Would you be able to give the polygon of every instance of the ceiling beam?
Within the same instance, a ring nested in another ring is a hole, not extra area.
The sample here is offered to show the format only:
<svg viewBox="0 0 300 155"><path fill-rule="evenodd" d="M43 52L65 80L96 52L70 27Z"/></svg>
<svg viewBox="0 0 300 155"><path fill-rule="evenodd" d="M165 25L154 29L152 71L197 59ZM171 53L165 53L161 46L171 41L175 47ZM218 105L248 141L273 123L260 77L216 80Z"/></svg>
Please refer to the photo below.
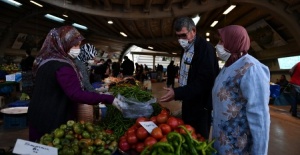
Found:
<svg viewBox="0 0 300 155"><path fill-rule="evenodd" d="M130 0L124 0L124 10L123 11L127 13L130 12L131 12L131 5Z"/></svg>
<svg viewBox="0 0 300 155"><path fill-rule="evenodd" d="M151 9L151 6L152 0L146 0L145 3L143 10L145 13L149 13Z"/></svg>
<svg viewBox="0 0 300 155"><path fill-rule="evenodd" d="M184 2L183 0L182 7L183 8L188 8L188 5L193 1L191 0L185 0Z"/></svg>
<svg viewBox="0 0 300 155"><path fill-rule="evenodd" d="M163 11L170 11L171 9L172 4L174 0L166 0L166 2L163 7Z"/></svg>
<svg viewBox="0 0 300 155"><path fill-rule="evenodd" d="M104 10L108 11L112 10L112 7L110 3L110 0L103 0L104 6Z"/></svg>
<svg viewBox="0 0 300 155"><path fill-rule="evenodd" d="M175 54L161 53L156 53L142 52L130 52L131 54L140 55L145 55L160 56L174 57L178 57L181 55L176 54L175 56Z"/></svg>

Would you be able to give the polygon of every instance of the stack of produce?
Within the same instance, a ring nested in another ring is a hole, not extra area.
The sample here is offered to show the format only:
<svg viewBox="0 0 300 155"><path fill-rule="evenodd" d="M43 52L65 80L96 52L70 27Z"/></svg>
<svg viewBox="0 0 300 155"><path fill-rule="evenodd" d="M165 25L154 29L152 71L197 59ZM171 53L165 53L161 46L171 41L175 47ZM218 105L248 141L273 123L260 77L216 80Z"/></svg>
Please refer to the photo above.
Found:
<svg viewBox="0 0 300 155"><path fill-rule="evenodd" d="M202 137L201 135L196 133L193 127L183 122L182 119L171 116L167 110L163 109L159 114L150 118L142 117L136 119L135 124L128 128L128 129L122 137L120 137L118 145L121 152L132 155L138 154L147 155L153 155L157 154L162 155L166 154L175 155L199 155L210 154L216 151L212 146L213 141L209 142ZM158 126L153 129L151 133L148 133L144 127L140 125L140 122L144 122L147 121L152 121Z"/></svg>
<svg viewBox="0 0 300 155"><path fill-rule="evenodd" d="M41 138L39 143L46 145L51 146L58 148L58 154L65 155L87 155L93 154L110 155L117 150L117 139L115 135L109 130L104 130L100 128L100 126L95 125L91 123L80 122L76 122L71 120L62 125L51 133L43 135Z"/></svg>

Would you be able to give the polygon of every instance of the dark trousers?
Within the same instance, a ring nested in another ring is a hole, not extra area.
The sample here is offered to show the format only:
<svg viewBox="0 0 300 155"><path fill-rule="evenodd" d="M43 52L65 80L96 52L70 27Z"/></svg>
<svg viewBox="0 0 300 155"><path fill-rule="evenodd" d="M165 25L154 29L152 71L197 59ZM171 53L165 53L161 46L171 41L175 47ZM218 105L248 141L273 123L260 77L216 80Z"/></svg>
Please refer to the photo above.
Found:
<svg viewBox="0 0 300 155"><path fill-rule="evenodd" d="M300 101L300 94L296 88L295 86L291 85L292 89L291 87L291 94L292 94L294 98L293 102L291 102L291 111L293 116L297 116L297 105Z"/></svg>

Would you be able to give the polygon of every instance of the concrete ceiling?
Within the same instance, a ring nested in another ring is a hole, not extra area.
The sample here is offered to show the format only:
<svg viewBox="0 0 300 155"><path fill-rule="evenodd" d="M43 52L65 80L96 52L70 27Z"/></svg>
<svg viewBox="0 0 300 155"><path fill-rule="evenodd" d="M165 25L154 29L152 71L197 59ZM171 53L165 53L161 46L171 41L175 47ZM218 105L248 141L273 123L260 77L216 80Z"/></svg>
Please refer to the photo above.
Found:
<svg viewBox="0 0 300 155"><path fill-rule="evenodd" d="M5 53L8 54L14 43L20 33L26 34L32 37L34 41L29 46L38 50L50 29L64 25L71 24L75 22L87 26L89 30L80 30L86 39L85 41L95 45L99 50L105 51L113 57L113 53L121 56L133 45L145 48L152 46L155 51L162 52L167 54L180 53L180 48L172 28L173 21L176 17L183 16L193 17L198 14L201 18L197 26L198 34L204 37L206 32L210 32L210 41L214 46L218 40L214 37L214 33L219 28L233 24L241 25L247 28L252 40L252 46L250 53L259 59L271 59L283 56L299 55L300 49L300 0L35 0L44 6L39 7L29 2L29 0L23 1L19 0L23 5L19 7L12 6L5 3L1 0L0 3L1 10L0 17L0 50ZM65 19L64 23L55 22L43 17L48 13ZM236 5L235 9L227 15L221 14L231 5ZM220 21L214 28L210 27L211 23L216 20ZM120 32L126 33L128 37L123 37ZM113 21L113 24L107 24L109 20ZM258 25L262 28L252 28ZM69 16L64 18L63 14Z"/></svg>

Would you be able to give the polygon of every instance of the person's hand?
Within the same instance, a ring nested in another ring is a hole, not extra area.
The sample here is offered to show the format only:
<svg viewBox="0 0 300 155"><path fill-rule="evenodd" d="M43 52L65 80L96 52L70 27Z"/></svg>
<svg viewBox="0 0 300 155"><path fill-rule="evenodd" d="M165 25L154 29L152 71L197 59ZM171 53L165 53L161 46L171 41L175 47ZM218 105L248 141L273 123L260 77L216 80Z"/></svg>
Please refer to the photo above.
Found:
<svg viewBox="0 0 300 155"><path fill-rule="evenodd" d="M125 103L124 103L118 99L116 98L115 98L112 104L112 105L118 109L118 110L122 112L122 107L126 106L125 105Z"/></svg>
<svg viewBox="0 0 300 155"><path fill-rule="evenodd" d="M168 102L174 100L175 94L173 89L171 88L164 88L166 87L162 88L168 91L166 95L162 96L160 99L161 102Z"/></svg>

